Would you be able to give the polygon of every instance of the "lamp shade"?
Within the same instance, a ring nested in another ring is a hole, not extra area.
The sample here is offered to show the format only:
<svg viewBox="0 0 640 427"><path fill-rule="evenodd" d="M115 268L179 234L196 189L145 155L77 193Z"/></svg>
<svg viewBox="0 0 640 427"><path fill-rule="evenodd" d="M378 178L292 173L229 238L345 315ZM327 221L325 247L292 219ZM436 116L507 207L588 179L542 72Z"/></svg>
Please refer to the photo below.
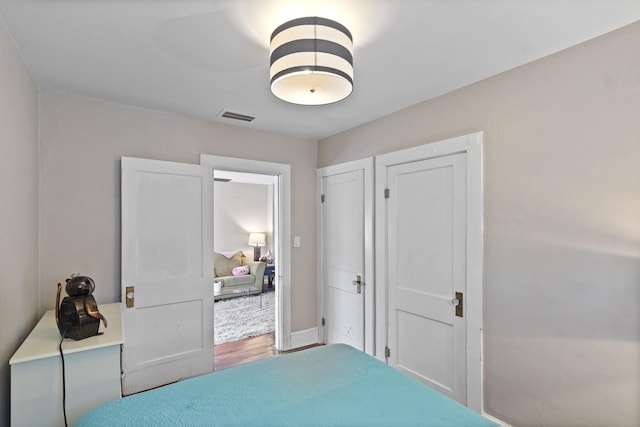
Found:
<svg viewBox="0 0 640 427"><path fill-rule="evenodd" d="M253 232L249 234L249 239L248 244L252 246L265 246L265 237L266 237L264 233L253 233Z"/></svg>
<svg viewBox="0 0 640 427"><path fill-rule="evenodd" d="M277 97L291 103L307 105L321 105L339 101L350 95L353 89L353 37L347 28L335 21L319 17L305 17L288 21L274 30L271 37L270 71L271 91Z"/></svg>

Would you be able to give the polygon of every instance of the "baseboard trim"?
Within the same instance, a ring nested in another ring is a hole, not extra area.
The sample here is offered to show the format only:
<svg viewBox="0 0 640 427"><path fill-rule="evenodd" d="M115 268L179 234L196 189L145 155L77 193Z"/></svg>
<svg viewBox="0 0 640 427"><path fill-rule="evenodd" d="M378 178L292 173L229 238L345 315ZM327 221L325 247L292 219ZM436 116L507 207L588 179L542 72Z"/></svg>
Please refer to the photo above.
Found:
<svg viewBox="0 0 640 427"><path fill-rule="evenodd" d="M290 338L290 348L286 350L292 350L297 348L302 347L313 345L319 343L318 328L312 328L300 331L292 332Z"/></svg>
<svg viewBox="0 0 640 427"><path fill-rule="evenodd" d="M497 423L502 427L512 427L511 425L499 419L484 412L483 411L482 415L492 421Z"/></svg>

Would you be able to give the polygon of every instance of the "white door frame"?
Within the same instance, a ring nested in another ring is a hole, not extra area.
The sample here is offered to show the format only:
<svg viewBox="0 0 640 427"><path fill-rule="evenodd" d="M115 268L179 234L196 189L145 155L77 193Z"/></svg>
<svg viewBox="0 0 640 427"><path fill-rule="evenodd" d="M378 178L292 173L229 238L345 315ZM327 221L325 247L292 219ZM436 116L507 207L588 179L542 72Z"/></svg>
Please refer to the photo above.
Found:
<svg viewBox="0 0 640 427"><path fill-rule="evenodd" d="M212 167L213 169L278 176L278 216L276 225L278 232L276 237L275 258L276 270L278 277L276 292L276 348L280 350L289 350L291 346L291 225L290 213L291 199L290 193L291 183L290 165L286 164L201 154L200 159L200 164Z"/></svg>
<svg viewBox="0 0 640 427"><path fill-rule="evenodd" d="M322 205L320 196L322 192L322 179L327 176L359 170L363 170L364 192L364 285L366 290L364 335L365 339L365 352L374 355L376 350L375 339L375 297L376 293L374 267L374 229L373 220L374 198L374 163L373 158L366 158L317 169L316 174L316 182L317 192L316 205L317 219L316 223L317 245L317 283L318 309L317 322L320 340L324 337L324 329L322 325L322 319L324 311L324 281L323 266L324 242L322 225Z"/></svg>
<svg viewBox="0 0 640 427"><path fill-rule="evenodd" d="M482 347L483 267L483 181L482 166L483 136L482 131L467 135L381 155L375 158L376 178L376 192L381 201L386 184L386 168L398 164L406 163L407 157L417 161L459 153L466 153L467 221L466 225L467 233L466 247L467 253L467 285L465 298L467 345L467 406L480 413L483 409ZM387 302L388 282L386 261L387 259L386 212L384 203L376 203L376 278L378 286L376 297L376 356L385 361L384 354L388 333L388 306Z"/></svg>

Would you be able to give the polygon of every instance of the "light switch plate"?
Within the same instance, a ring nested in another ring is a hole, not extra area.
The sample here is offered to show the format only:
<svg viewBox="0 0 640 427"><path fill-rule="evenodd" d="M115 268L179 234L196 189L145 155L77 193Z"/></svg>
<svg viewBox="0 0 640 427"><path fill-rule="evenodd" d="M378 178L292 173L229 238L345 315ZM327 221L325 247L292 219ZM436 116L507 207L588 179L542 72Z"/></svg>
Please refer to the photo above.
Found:
<svg viewBox="0 0 640 427"><path fill-rule="evenodd" d="M294 236L294 247L299 248L301 245L301 240L300 236Z"/></svg>

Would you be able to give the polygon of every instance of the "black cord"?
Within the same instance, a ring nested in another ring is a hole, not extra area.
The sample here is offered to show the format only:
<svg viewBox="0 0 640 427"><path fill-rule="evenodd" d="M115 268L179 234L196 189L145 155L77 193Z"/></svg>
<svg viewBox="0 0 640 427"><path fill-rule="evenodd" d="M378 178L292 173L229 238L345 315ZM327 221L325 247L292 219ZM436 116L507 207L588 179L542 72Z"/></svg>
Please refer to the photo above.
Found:
<svg viewBox="0 0 640 427"><path fill-rule="evenodd" d="M64 355L62 349L62 345L64 338L64 334L62 334L61 339L59 345L59 352L61 357L62 367L62 402L64 419L64 423L65 427L68 427L67 421L66 406L66 393L65 370L65 366Z"/></svg>

